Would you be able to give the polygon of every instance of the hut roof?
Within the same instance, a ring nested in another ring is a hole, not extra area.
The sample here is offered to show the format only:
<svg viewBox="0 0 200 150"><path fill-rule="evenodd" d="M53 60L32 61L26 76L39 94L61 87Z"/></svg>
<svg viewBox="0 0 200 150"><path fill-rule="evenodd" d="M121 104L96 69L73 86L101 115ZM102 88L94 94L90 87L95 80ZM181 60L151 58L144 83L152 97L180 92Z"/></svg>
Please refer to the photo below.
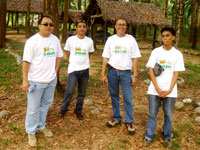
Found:
<svg viewBox="0 0 200 150"><path fill-rule="evenodd" d="M82 20L83 18L84 11L80 10L74 10L70 9L69 12L69 16L72 21L72 22L76 23L78 20Z"/></svg>
<svg viewBox="0 0 200 150"><path fill-rule="evenodd" d="M18 12L23 13L27 11L27 0L7 0L7 6L6 11L9 12ZM33 0L35 1L31 3L31 13L36 13L40 14L43 13L43 0Z"/></svg>
<svg viewBox="0 0 200 150"><path fill-rule="evenodd" d="M142 25L151 25L162 26L171 25L158 8L158 7L151 3L131 2L116 1L106 0L91 0L91 2L87 9L85 13L85 17L90 17L86 15L96 15L91 13L95 12L91 9L96 9L96 11L98 6L103 16L104 21L107 21L114 22L119 18L123 18L127 20L128 24L130 24L137 25L135 24Z"/></svg>

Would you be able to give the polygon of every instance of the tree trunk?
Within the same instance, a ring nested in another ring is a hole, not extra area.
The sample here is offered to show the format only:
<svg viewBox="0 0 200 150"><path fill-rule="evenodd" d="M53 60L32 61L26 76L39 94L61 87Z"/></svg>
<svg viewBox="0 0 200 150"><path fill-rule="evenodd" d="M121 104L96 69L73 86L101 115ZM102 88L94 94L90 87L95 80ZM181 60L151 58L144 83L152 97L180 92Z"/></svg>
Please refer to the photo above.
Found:
<svg viewBox="0 0 200 150"><path fill-rule="evenodd" d="M57 36L59 39L59 20L58 5L58 0L53 0L52 6L53 8L53 14L52 14L54 21L54 29L53 34Z"/></svg>
<svg viewBox="0 0 200 150"><path fill-rule="evenodd" d="M63 23L63 29L62 38L62 42L63 44L66 40L68 36L67 32L68 30L67 31L68 18L68 14L69 10L70 0L65 0L64 16Z"/></svg>
<svg viewBox="0 0 200 150"><path fill-rule="evenodd" d="M26 37L30 37L31 36L31 32L30 21L30 12L31 0L27 0L27 7L26 20Z"/></svg>
<svg viewBox="0 0 200 150"><path fill-rule="evenodd" d="M196 49L198 38L198 34L200 27L200 1L198 1L198 9L196 17L195 25L194 30L193 40L192 45L192 49Z"/></svg>
<svg viewBox="0 0 200 150"><path fill-rule="evenodd" d="M82 0L78 0L78 10L81 10L81 4Z"/></svg>
<svg viewBox="0 0 200 150"><path fill-rule="evenodd" d="M168 0L164 0L163 3L163 8L164 12L163 10L165 18L167 19L168 17Z"/></svg>
<svg viewBox="0 0 200 150"><path fill-rule="evenodd" d="M192 3L192 11L191 20L190 33L189 38L189 42L192 42L194 31L195 25L195 21L197 13L197 0L193 0Z"/></svg>
<svg viewBox="0 0 200 150"><path fill-rule="evenodd" d="M43 0L43 15L52 15L52 1L50 0Z"/></svg>
<svg viewBox="0 0 200 150"><path fill-rule="evenodd" d="M178 21L178 17L179 11L178 13L179 4L179 0L174 0L174 2L172 10L172 26L176 31L177 29Z"/></svg>
<svg viewBox="0 0 200 150"><path fill-rule="evenodd" d="M0 3L0 48L6 47L6 0L1 0Z"/></svg>
<svg viewBox="0 0 200 150"><path fill-rule="evenodd" d="M182 33L183 25L183 13L184 7L183 0L179 0L179 10L178 25L177 33L176 46L178 47L180 41L180 37Z"/></svg>
<svg viewBox="0 0 200 150"><path fill-rule="evenodd" d="M84 10L88 9L87 8L87 0L84 0Z"/></svg>

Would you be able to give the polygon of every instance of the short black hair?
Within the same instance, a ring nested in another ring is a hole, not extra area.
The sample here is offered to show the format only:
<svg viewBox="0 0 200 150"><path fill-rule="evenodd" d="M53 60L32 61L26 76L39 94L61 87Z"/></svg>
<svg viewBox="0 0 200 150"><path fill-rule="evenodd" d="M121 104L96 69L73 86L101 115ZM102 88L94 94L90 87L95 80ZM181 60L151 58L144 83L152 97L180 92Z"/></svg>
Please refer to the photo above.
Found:
<svg viewBox="0 0 200 150"><path fill-rule="evenodd" d="M165 27L161 29L161 35L164 31L168 31L174 36L176 36L176 31L171 27Z"/></svg>
<svg viewBox="0 0 200 150"><path fill-rule="evenodd" d="M118 18L115 23L116 24L118 20L124 20L126 23L127 25L127 20L124 18Z"/></svg>
<svg viewBox="0 0 200 150"><path fill-rule="evenodd" d="M41 17L38 22L40 25L42 22L43 18L48 18L52 20L53 23L53 18L49 15L45 15Z"/></svg>
<svg viewBox="0 0 200 150"><path fill-rule="evenodd" d="M85 20L78 20L76 23L76 27L77 27L79 23L85 23L87 27L87 24Z"/></svg>

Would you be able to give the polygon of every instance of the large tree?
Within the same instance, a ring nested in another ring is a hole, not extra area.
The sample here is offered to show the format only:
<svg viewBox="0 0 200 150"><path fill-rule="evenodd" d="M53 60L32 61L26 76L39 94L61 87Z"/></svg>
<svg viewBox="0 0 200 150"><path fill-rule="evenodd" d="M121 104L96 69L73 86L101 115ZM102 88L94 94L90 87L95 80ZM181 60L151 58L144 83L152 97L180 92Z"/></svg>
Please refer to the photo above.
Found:
<svg viewBox="0 0 200 150"><path fill-rule="evenodd" d="M54 20L54 29L53 34L57 36L59 39L59 19L58 4L58 0L53 0L52 5L53 11L52 15Z"/></svg>
<svg viewBox="0 0 200 150"><path fill-rule="evenodd" d="M191 20L190 31L189 42L192 42L193 37L194 33L195 24L197 12L197 0L192 0L192 11Z"/></svg>
<svg viewBox="0 0 200 150"><path fill-rule="evenodd" d="M163 7L164 15L167 20L168 16L168 0L164 0L163 3Z"/></svg>
<svg viewBox="0 0 200 150"><path fill-rule="evenodd" d="M8 1L4 0L0 0L0 48L5 47L6 47L6 2Z"/></svg>
<svg viewBox="0 0 200 150"><path fill-rule="evenodd" d="M196 17L196 19L195 23L193 36L192 49L196 49L198 39L198 35L200 28L200 0L198 2L198 9Z"/></svg>
<svg viewBox="0 0 200 150"><path fill-rule="evenodd" d="M65 0L64 15L63 21L63 25L62 40L63 44L66 40L68 35L67 32L68 17L69 12L70 0Z"/></svg>
<svg viewBox="0 0 200 150"><path fill-rule="evenodd" d="M26 37L30 37L31 36L31 32L30 21L30 10L31 4L31 0L27 0L27 7L26 20Z"/></svg>
<svg viewBox="0 0 200 150"><path fill-rule="evenodd" d="M183 25L183 17L184 5L183 0L178 0L179 6L178 4L179 8L178 21L177 35L176 44L177 48L178 46L180 41L180 37L182 33Z"/></svg>

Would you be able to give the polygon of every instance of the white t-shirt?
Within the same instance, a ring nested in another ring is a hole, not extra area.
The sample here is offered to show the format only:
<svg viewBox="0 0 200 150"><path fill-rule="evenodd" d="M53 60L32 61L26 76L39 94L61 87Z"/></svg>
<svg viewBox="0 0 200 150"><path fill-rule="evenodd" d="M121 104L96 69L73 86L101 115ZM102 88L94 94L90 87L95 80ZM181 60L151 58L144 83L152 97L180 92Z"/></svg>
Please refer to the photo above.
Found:
<svg viewBox="0 0 200 150"><path fill-rule="evenodd" d="M56 74L55 67L56 63L56 59L57 57L61 57L64 55L63 54L59 39L55 36L51 34L48 38L46 38L42 37L39 33L37 33L27 40L26 44L25 45L23 57L23 61L26 61L30 63L30 66L28 72L28 80L30 81L44 83L50 83L54 78L55 80Z"/></svg>
<svg viewBox="0 0 200 150"><path fill-rule="evenodd" d="M123 37L118 37L116 34L112 36L107 39L102 56L105 58L109 58L109 59L108 63L113 67L122 70L131 70L132 68L132 58L137 58L141 57L140 51L139 50L138 45L134 37L128 34L127 34Z"/></svg>
<svg viewBox="0 0 200 150"><path fill-rule="evenodd" d="M156 81L160 89L161 89L164 91L165 91L169 90L172 80L174 71L175 72L181 71L185 71L183 56L181 52L175 48L173 47L169 50L165 50L162 46L153 50L146 66L146 67L150 68L148 67L154 68L156 62L160 64L164 69L164 70L160 76L156 77ZM158 94L152 82L151 83L148 89L148 94L154 95L158 95ZM172 91L167 97L177 97L177 85L176 83Z"/></svg>
<svg viewBox="0 0 200 150"><path fill-rule="evenodd" d="M89 58L89 52L94 52L94 47L93 40L90 38L86 36L85 37L84 39L79 39L76 34L75 36L72 36L67 39L64 49L65 50L70 52L69 64L68 69L68 74L75 71L79 71L87 69L90 67Z"/></svg>

